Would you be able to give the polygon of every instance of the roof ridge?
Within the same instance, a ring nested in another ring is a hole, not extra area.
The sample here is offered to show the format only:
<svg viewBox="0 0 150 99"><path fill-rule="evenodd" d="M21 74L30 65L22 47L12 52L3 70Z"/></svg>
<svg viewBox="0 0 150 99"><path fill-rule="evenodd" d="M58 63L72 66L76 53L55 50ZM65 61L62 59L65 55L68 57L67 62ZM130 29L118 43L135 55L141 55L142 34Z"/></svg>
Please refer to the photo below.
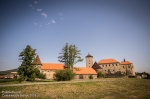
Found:
<svg viewBox="0 0 150 99"><path fill-rule="evenodd" d="M41 63L44 64L64 64L62 63Z"/></svg>

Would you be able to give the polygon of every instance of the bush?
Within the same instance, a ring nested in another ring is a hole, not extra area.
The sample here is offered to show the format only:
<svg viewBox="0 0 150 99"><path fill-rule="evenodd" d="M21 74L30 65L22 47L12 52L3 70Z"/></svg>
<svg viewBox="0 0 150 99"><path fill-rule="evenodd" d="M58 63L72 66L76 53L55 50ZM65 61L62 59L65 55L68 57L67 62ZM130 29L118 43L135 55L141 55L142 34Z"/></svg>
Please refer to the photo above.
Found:
<svg viewBox="0 0 150 99"><path fill-rule="evenodd" d="M24 80L24 76L22 75L20 75L18 79L18 80L20 83Z"/></svg>
<svg viewBox="0 0 150 99"><path fill-rule="evenodd" d="M125 74L121 74L122 77L127 76Z"/></svg>
<svg viewBox="0 0 150 99"><path fill-rule="evenodd" d="M0 83L13 82L18 80L15 79L2 79L1 78Z"/></svg>
<svg viewBox="0 0 150 99"><path fill-rule="evenodd" d="M65 70L57 70L54 75L54 79L57 81L67 81L73 79L75 75L75 73L72 73L74 72L68 69L63 69Z"/></svg>
<svg viewBox="0 0 150 99"><path fill-rule="evenodd" d="M90 74L89 79L93 79L93 76L91 75Z"/></svg>
<svg viewBox="0 0 150 99"><path fill-rule="evenodd" d="M46 79L46 75L42 73L40 73L39 76L40 79Z"/></svg>
<svg viewBox="0 0 150 99"><path fill-rule="evenodd" d="M97 73L97 78L98 78L105 77L103 76L105 75L100 72Z"/></svg>
<svg viewBox="0 0 150 99"><path fill-rule="evenodd" d="M147 73L147 77L150 77L150 73Z"/></svg>

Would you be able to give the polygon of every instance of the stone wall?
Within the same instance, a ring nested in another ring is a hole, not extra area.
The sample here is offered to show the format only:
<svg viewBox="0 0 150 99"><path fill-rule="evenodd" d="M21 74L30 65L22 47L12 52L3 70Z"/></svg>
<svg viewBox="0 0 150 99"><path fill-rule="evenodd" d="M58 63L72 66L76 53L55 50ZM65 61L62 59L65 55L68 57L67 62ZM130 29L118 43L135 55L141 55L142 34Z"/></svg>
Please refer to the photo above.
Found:
<svg viewBox="0 0 150 99"><path fill-rule="evenodd" d="M42 73L45 74L46 74L46 79L53 79L53 76L55 72L54 70L42 70Z"/></svg>
<svg viewBox="0 0 150 99"><path fill-rule="evenodd" d="M87 57L86 60L86 67L92 67L93 65L93 58L91 57Z"/></svg>
<svg viewBox="0 0 150 99"><path fill-rule="evenodd" d="M117 76L120 72L120 74L124 74L130 76L131 75L135 75L133 64L127 65L122 65L119 63L115 63L111 64L102 64L98 65L103 69L96 70L97 72L100 71L104 74L117 74Z"/></svg>
<svg viewBox="0 0 150 99"><path fill-rule="evenodd" d="M75 77L75 79L89 79L90 74L77 74ZM93 79L97 78L97 75L96 74L92 74L93 78Z"/></svg>

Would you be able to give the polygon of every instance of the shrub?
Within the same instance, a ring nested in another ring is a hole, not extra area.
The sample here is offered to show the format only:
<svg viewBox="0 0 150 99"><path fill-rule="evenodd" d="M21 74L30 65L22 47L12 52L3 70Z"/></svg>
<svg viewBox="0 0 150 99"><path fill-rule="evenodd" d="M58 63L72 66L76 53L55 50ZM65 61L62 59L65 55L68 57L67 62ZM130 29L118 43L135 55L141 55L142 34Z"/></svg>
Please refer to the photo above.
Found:
<svg viewBox="0 0 150 99"><path fill-rule="evenodd" d="M126 76L124 75L126 74L121 74L122 77Z"/></svg>
<svg viewBox="0 0 150 99"><path fill-rule="evenodd" d="M24 80L24 76L22 75L20 75L18 79L18 80L20 83Z"/></svg>
<svg viewBox="0 0 150 99"><path fill-rule="evenodd" d="M1 78L0 83L13 82L18 80L15 79L2 79Z"/></svg>
<svg viewBox="0 0 150 99"><path fill-rule="evenodd" d="M17 75L13 75L15 76L12 78L17 79Z"/></svg>
<svg viewBox="0 0 150 99"><path fill-rule="evenodd" d="M63 69L65 70L57 70L54 75L54 79L57 81L67 81L73 79L75 75L75 73L72 73L74 72L68 69Z"/></svg>
<svg viewBox="0 0 150 99"><path fill-rule="evenodd" d="M89 79L93 79L93 76L91 75L90 74Z"/></svg>
<svg viewBox="0 0 150 99"><path fill-rule="evenodd" d="M97 78L98 78L105 77L103 76L105 75L100 72L97 73Z"/></svg>
<svg viewBox="0 0 150 99"><path fill-rule="evenodd" d="M40 73L39 76L40 79L45 79L46 77L46 75L42 73Z"/></svg>

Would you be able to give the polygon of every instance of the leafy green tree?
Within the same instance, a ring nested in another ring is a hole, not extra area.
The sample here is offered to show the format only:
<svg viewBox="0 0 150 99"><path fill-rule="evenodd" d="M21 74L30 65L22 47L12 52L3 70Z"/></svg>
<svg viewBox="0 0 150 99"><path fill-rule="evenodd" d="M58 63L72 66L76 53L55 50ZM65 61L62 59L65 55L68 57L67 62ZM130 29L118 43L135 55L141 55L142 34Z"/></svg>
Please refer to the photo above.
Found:
<svg viewBox="0 0 150 99"><path fill-rule="evenodd" d="M29 45L27 45L25 49L22 49L24 50L20 53L19 58L20 56L19 60L21 60L22 64L21 65L18 69L18 73L20 76L20 80L24 80L24 81L28 79L32 78L32 80L35 80L35 76L36 77L34 73L35 69L33 65L32 66L32 62L35 57L36 53L35 54L36 49L31 49L33 48Z"/></svg>
<svg viewBox="0 0 150 99"><path fill-rule="evenodd" d="M68 68L73 69L73 65L79 62L82 62L83 60L80 56L81 54L79 49L78 51L78 47L77 49L76 45L71 45L73 44L69 45L67 42L66 44L62 49L61 53L58 54L62 54L58 57L58 61L59 61L64 63L66 68Z"/></svg>
<svg viewBox="0 0 150 99"><path fill-rule="evenodd" d="M54 75L54 79L57 81L67 81L73 79L75 75L75 73L72 73L74 72L69 69L65 69L63 70L57 70Z"/></svg>
<svg viewBox="0 0 150 99"><path fill-rule="evenodd" d="M100 71L97 73L97 78L99 78L104 77L104 73L103 75Z"/></svg>
<svg viewBox="0 0 150 99"><path fill-rule="evenodd" d="M93 79L93 76L91 75L90 74L89 79Z"/></svg>

